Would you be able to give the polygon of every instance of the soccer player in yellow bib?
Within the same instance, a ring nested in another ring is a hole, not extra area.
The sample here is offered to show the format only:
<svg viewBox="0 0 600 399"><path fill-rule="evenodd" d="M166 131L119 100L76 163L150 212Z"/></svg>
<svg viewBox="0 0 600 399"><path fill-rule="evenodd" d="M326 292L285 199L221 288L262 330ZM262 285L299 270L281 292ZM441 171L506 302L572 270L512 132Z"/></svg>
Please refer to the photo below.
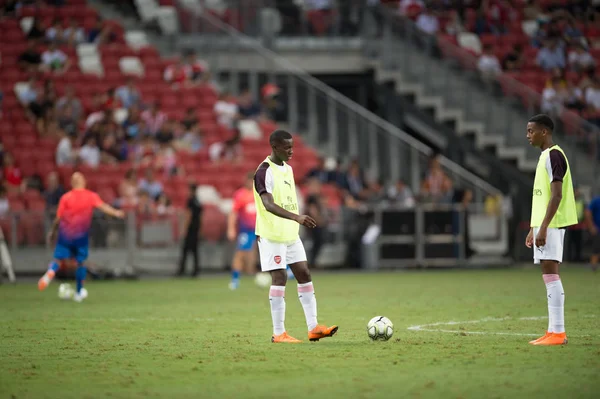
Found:
<svg viewBox="0 0 600 399"><path fill-rule="evenodd" d="M293 142L291 134L283 130L275 130L270 137L271 153L258 168L254 177L254 195L256 206L256 232L262 272L270 272L272 279L269 296L273 326L272 343L300 343L301 341L288 335L285 328L285 288L287 280L286 265L289 265L298 283L298 296L303 308L308 328L308 337L310 341L317 341L322 338L333 336L339 330L337 326L326 327L317 323L317 304L304 247L299 237L300 224L310 229L316 226L315 220L306 215L299 215L298 203L292 167L286 163L293 155Z"/></svg>
<svg viewBox="0 0 600 399"><path fill-rule="evenodd" d="M534 249L534 264L541 264L542 271L547 293L549 322L547 334L529 343L535 345L562 345L568 342L565 330L564 315L564 290L559 274L559 265L562 261L565 228L578 223L577 213L570 167L565 153L558 145L554 144L552 136L554 124L549 116L542 114L531 117L527 125L527 138L531 145L538 148L542 151L536 168L532 198L531 227L526 239L525 246Z"/></svg>

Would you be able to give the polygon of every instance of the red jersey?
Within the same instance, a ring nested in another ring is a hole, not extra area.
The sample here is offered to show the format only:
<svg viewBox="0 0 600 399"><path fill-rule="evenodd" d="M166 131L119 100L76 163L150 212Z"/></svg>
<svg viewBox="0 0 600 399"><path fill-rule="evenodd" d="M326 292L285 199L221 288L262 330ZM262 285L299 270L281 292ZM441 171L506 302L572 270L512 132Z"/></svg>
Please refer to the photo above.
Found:
<svg viewBox="0 0 600 399"><path fill-rule="evenodd" d="M59 242L71 243L83 239L87 240L91 224L92 215L95 208L100 206L104 203L96 193L86 189L73 189L61 197L58 207L57 216L60 219L59 224Z"/></svg>
<svg viewBox="0 0 600 399"><path fill-rule="evenodd" d="M15 167L5 167L3 171L4 178L6 182L13 186L19 186L22 182L22 175L19 169Z"/></svg>
<svg viewBox="0 0 600 399"><path fill-rule="evenodd" d="M254 200L253 191L244 187L239 189L234 193L233 200L233 211L238 214L238 227L240 231L254 231L256 220L256 208Z"/></svg>

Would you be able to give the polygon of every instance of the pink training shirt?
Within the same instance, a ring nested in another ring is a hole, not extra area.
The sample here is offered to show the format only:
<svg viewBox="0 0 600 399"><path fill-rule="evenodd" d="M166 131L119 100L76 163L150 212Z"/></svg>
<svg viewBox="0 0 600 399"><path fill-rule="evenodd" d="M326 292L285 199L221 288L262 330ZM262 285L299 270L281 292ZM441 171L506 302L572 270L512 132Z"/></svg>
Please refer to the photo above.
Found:
<svg viewBox="0 0 600 399"><path fill-rule="evenodd" d="M254 231L256 220L256 207L254 201L253 191L244 187L239 189L234 193L233 200L233 209L238 215L238 226L240 231Z"/></svg>
<svg viewBox="0 0 600 399"><path fill-rule="evenodd" d="M104 203L96 193L86 189L73 189L62 196L59 202L57 214L59 218L59 241L73 242L87 237L91 226L91 221L94 209L100 206Z"/></svg>

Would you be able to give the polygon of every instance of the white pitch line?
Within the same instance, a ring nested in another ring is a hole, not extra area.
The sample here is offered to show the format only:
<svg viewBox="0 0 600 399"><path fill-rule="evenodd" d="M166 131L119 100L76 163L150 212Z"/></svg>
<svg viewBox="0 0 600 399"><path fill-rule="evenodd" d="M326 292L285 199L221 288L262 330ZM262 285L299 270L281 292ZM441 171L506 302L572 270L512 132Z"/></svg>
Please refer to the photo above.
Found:
<svg viewBox="0 0 600 399"><path fill-rule="evenodd" d="M453 330L438 328L429 328L431 327L469 324L473 324L489 322L497 322L509 320L540 320L547 319L547 316L535 316L531 317L519 317L521 318L504 317L500 318L488 317L476 320L439 322L427 324L410 326L406 329L413 331L433 332L450 333L456 334L459 333L479 335L494 335L517 336L539 336L539 333L519 333L496 331L475 331ZM584 315L583 318L595 318L597 315ZM578 336L583 337L590 335Z"/></svg>

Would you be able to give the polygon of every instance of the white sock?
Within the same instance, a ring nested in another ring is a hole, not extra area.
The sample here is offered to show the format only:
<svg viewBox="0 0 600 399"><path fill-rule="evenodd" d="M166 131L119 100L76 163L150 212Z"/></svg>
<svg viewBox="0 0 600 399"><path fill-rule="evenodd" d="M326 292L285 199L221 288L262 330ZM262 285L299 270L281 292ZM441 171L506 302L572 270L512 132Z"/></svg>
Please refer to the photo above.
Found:
<svg viewBox="0 0 600 399"><path fill-rule="evenodd" d="M317 326L317 303L314 291L313 282L302 284L298 284L298 296L304 310L308 331L310 331Z"/></svg>
<svg viewBox="0 0 600 399"><path fill-rule="evenodd" d="M548 303L549 324L548 331L555 333L565 333L564 310L564 290L559 275L555 274L544 274L543 277L546 284Z"/></svg>
<svg viewBox="0 0 600 399"><path fill-rule="evenodd" d="M273 326L273 335L279 335L285 332L285 327L284 323L285 319L285 312L286 308L285 301L285 286L273 286L273 284L270 288L269 297L270 302Z"/></svg>

